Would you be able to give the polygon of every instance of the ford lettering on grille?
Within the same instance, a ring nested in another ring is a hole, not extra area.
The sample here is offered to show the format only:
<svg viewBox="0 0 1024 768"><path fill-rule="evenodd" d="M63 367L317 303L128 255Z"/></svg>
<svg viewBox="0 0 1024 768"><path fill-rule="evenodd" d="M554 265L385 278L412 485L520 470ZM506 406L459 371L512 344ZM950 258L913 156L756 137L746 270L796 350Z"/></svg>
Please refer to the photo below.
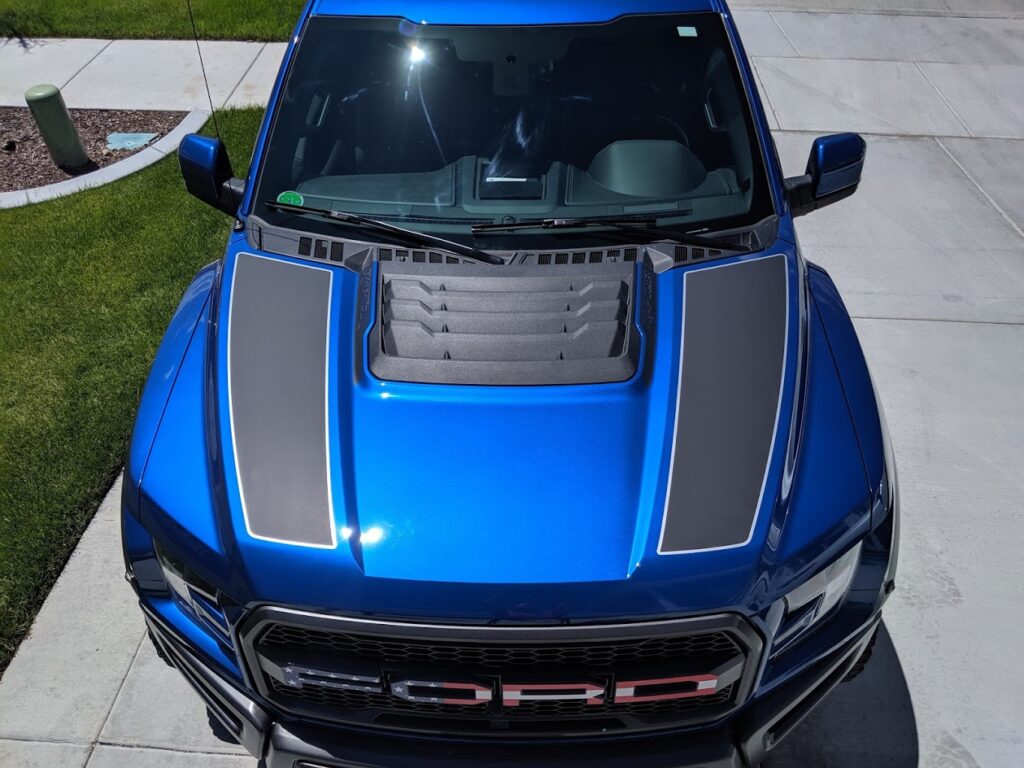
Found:
<svg viewBox="0 0 1024 768"><path fill-rule="evenodd" d="M590 705L666 701L715 695L721 688L722 678L717 674L702 674L612 681L610 676L598 676L591 680L542 683L527 683L499 680L474 682L419 679L401 676L357 674L339 671L324 671L293 665L284 665L281 669L284 685L301 690L307 686L391 696L413 703L473 706L485 705L498 700L505 707L516 707L527 701L551 702L580 701Z"/></svg>

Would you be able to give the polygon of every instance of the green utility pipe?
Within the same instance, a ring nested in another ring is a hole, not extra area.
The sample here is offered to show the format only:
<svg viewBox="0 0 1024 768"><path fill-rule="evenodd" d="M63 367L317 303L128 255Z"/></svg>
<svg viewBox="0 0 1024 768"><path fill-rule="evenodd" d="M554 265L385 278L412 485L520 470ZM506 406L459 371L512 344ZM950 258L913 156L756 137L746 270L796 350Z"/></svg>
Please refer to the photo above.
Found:
<svg viewBox="0 0 1024 768"><path fill-rule="evenodd" d="M77 170L89 165L91 161L87 155L72 121L59 89L55 85L41 84L29 88L25 93L25 98L52 158L59 167L68 170Z"/></svg>

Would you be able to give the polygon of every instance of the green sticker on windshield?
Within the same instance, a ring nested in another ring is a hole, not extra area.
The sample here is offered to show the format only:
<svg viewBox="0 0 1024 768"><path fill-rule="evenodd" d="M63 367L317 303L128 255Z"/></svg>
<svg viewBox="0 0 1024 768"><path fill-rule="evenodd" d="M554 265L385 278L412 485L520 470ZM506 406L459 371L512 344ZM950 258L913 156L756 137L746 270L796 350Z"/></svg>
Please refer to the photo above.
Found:
<svg viewBox="0 0 1024 768"><path fill-rule="evenodd" d="M304 204L304 199L303 195L295 191L288 190L280 193L277 197L276 201L283 204L300 206Z"/></svg>

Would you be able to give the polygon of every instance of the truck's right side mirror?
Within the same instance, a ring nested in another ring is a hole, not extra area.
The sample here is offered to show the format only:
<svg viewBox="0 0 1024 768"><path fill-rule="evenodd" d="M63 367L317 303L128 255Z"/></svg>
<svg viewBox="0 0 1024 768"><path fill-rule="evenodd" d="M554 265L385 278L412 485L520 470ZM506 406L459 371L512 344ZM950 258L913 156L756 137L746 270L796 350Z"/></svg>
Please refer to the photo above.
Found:
<svg viewBox="0 0 1024 768"><path fill-rule="evenodd" d="M809 158L805 175L786 179L785 186L787 199L794 217L801 216L851 196L858 189L866 155L866 142L859 134L845 133L820 137L815 140Z"/></svg>
<svg viewBox="0 0 1024 768"><path fill-rule="evenodd" d="M243 197L244 181L234 177L225 146L219 139L195 134L187 134L180 143L178 150L179 163L186 188L191 194L215 208L231 215L235 215Z"/></svg>

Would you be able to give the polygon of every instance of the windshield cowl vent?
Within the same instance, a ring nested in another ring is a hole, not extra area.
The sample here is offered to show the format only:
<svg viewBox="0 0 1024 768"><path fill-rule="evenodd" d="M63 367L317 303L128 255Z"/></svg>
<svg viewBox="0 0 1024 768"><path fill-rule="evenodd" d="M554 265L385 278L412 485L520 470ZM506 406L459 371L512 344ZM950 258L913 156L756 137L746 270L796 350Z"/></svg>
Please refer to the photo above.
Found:
<svg viewBox="0 0 1024 768"><path fill-rule="evenodd" d="M382 262L394 261L401 262L438 264L451 264L472 263L472 260L448 253L443 253L431 250L416 250L396 248L382 248L378 248L378 260Z"/></svg>
<svg viewBox="0 0 1024 768"><path fill-rule="evenodd" d="M595 264L627 262L636 262L640 251L637 247L625 247L623 248L578 250L570 251L560 251L528 252L521 254L518 263L546 266Z"/></svg>
<svg viewBox="0 0 1024 768"><path fill-rule="evenodd" d="M680 264L703 261L720 258L725 255L735 255L718 249L680 245L674 246L674 259L675 263Z"/></svg>

